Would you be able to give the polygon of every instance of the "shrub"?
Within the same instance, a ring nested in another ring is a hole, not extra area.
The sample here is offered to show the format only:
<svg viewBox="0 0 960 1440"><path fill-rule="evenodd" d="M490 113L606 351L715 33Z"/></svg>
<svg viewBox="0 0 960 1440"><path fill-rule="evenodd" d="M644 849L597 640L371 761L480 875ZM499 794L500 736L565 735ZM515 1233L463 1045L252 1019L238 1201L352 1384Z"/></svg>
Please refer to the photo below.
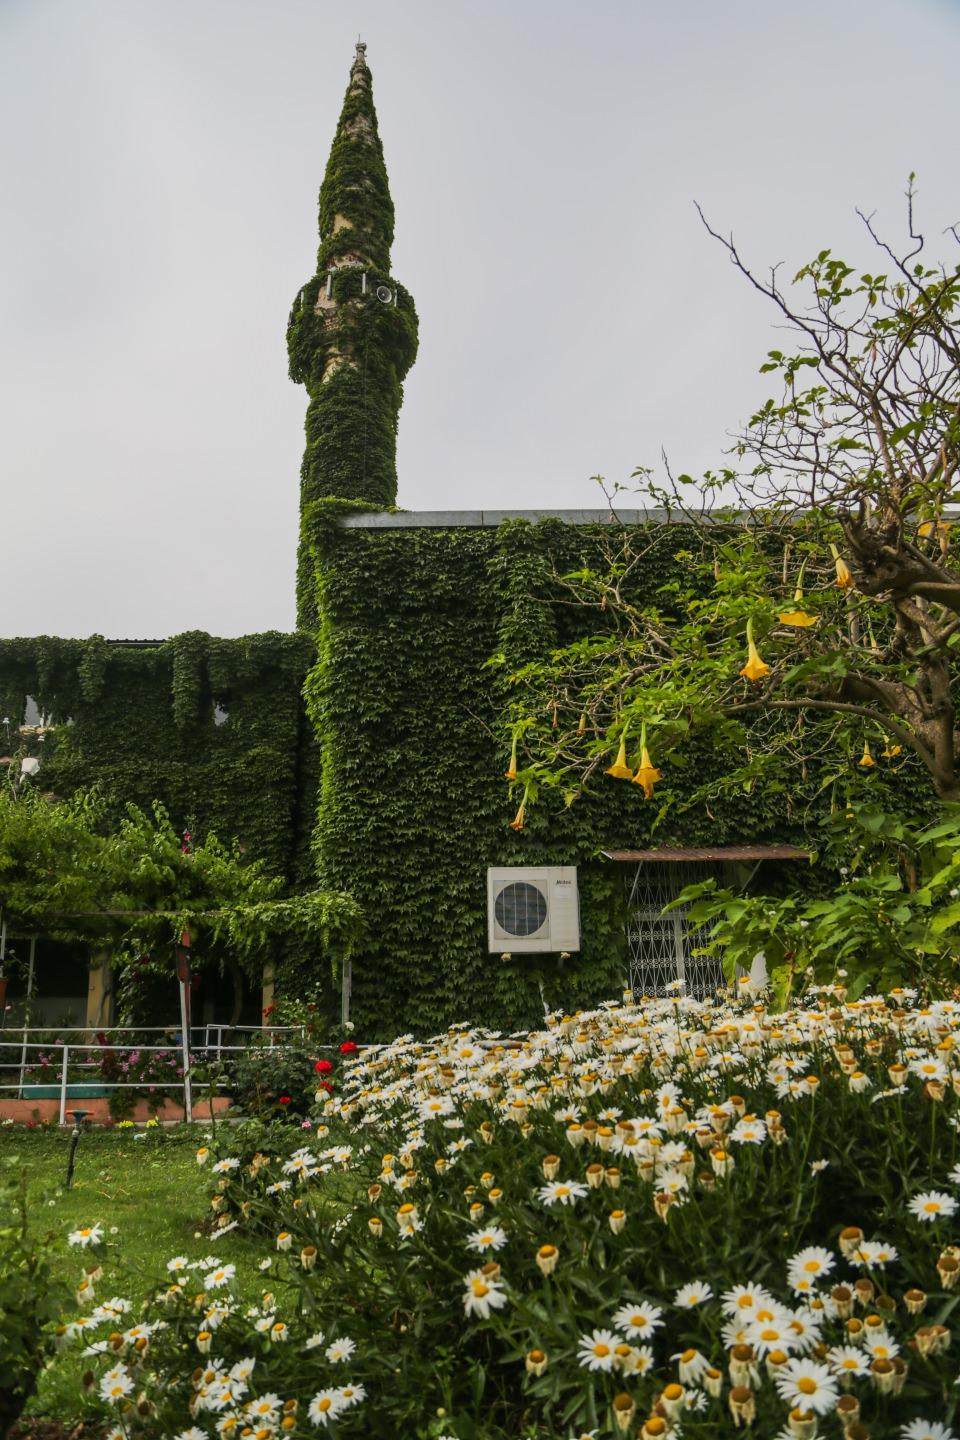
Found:
<svg viewBox="0 0 960 1440"><path fill-rule="evenodd" d="M269 1037L256 1036L236 1062L234 1070L235 1096L237 1105L249 1115L262 1117L277 1116L302 1119L312 1102L315 1089L315 1055L305 1043L272 1044Z"/></svg>
<svg viewBox="0 0 960 1440"><path fill-rule="evenodd" d="M507 1039L459 1028L423 1046L407 1038L351 1061L339 1098L323 1101L321 1121L349 1135L303 1131L299 1145L255 1167L246 1141L215 1161L217 1194L270 1233L263 1294L253 1308L234 1297L235 1276L214 1254L192 1264L178 1256L145 1316L147 1356L136 1348L144 1329L126 1331L99 1360L101 1414L118 1415L106 1378L149 1408L141 1431L215 1440L227 1429L492 1440L576 1435L713 1437L748 1425L754 1436L840 1434L839 1418L858 1414L873 1436L928 1435L932 1419L950 1421L956 1403L955 1366L947 1355L960 1272L957 1232L960 1007L948 1000L921 1007L908 992L847 1003L841 987L827 987L785 1014L769 1014L761 1003L704 1004L679 997L552 1019L542 1032Z"/></svg>
<svg viewBox="0 0 960 1440"><path fill-rule="evenodd" d="M66 1296L66 1288L54 1280L46 1254L29 1233L25 1176L11 1165L0 1176L0 1435L5 1435L35 1390L39 1374L52 1348L51 1327L61 1310Z"/></svg>
<svg viewBox="0 0 960 1440"><path fill-rule="evenodd" d="M329 1089L340 1055L332 1047L334 1041L343 1041L343 1026L332 1027L322 1022L316 1003L281 999L263 1013L272 1026L281 1027L275 1032L269 1028L253 1036L247 1048L234 1065L233 1074L237 1104L249 1115L268 1119L273 1117L302 1120L313 1104L318 1085ZM345 1040L340 1048L347 1053L357 1050L353 1040Z"/></svg>

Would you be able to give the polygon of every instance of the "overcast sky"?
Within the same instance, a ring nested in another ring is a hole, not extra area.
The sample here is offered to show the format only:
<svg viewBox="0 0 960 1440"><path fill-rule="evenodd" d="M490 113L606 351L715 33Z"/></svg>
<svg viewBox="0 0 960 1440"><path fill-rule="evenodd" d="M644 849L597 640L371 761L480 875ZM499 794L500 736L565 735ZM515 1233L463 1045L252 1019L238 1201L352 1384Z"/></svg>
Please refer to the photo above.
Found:
<svg viewBox="0 0 960 1440"><path fill-rule="evenodd" d="M699 470L720 460L726 435L766 391L756 368L776 338L770 315L699 226L694 198L759 267L782 259L790 272L823 245L870 262L853 207L873 208L893 236L902 233L904 177L919 171L921 223L934 236L960 217L956 110L960 9L956 0L513 0L0 0L0 475L3 484L0 633L158 637L195 627L226 635L293 626L298 490L305 392L286 379L285 324L292 297L315 270L317 195L359 32L366 42L397 219L392 270L412 291L420 314L420 356L408 379L399 436L399 503L407 509L577 507L602 503L592 475L622 481L665 446L680 469Z"/></svg>

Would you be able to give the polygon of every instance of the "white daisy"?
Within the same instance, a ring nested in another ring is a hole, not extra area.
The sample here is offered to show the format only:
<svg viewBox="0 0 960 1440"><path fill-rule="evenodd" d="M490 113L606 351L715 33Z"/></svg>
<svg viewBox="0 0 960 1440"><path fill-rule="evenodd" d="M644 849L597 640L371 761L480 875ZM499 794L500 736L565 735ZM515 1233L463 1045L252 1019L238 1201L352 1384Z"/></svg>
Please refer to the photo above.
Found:
<svg viewBox="0 0 960 1440"><path fill-rule="evenodd" d="M882 1241L863 1241L855 1251L848 1256L849 1263L870 1268L894 1263L900 1257L897 1248Z"/></svg>
<svg viewBox="0 0 960 1440"><path fill-rule="evenodd" d="M643 1376L651 1369L654 1363L654 1355L651 1346L641 1346L635 1348L632 1357L634 1373Z"/></svg>
<svg viewBox="0 0 960 1440"><path fill-rule="evenodd" d="M469 1235L466 1242L469 1248L481 1253L490 1250L498 1250L507 1244L508 1237L505 1231L497 1226L492 1226L485 1229L478 1230Z"/></svg>
<svg viewBox="0 0 960 1440"><path fill-rule="evenodd" d="M67 1242L72 1246L83 1248L99 1245L103 1238L103 1229L102 1224L98 1223L92 1226L83 1227L69 1233Z"/></svg>
<svg viewBox="0 0 960 1440"><path fill-rule="evenodd" d="M620 1341L620 1337L609 1330L597 1329L590 1334L580 1336L578 1342L578 1358L580 1365L592 1371L600 1371L609 1372L613 1370L616 1359L615 1350Z"/></svg>
<svg viewBox="0 0 960 1440"><path fill-rule="evenodd" d="M475 1315L482 1319L487 1319L492 1309L500 1309L508 1303L508 1297L496 1281L479 1269L467 1274L463 1279L466 1287L463 1297L465 1311L468 1316Z"/></svg>
<svg viewBox="0 0 960 1440"><path fill-rule="evenodd" d="M865 1353L873 1360L891 1360L900 1353L900 1345L887 1334L882 1334L865 1340L863 1346Z"/></svg>
<svg viewBox="0 0 960 1440"><path fill-rule="evenodd" d="M747 1341L762 1356L778 1350L789 1353L798 1349L798 1337L791 1328L788 1316L784 1314L754 1320L746 1329Z"/></svg>
<svg viewBox="0 0 960 1440"><path fill-rule="evenodd" d="M730 1140L740 1144L762 1144L767 1135L766 1127L764 1123L755 1119L748 1120L744 1119L739 1122L730 1133Z"/></svg>
<svg viewBox="0 0 960 1440"><path fill-rule="evenodd" d="M951 1216L957 1211L957 1201L943 1192L930 1191L919 1193L910 1200L908 1207L911 1214L921 1222L930 1222Z"/></svg>
<svg viewBox="0 0 960 1440"><path fill-rule="evenodd" d="M680 1308L692 1308L713 1298L711 1287L705 1282L695 1280L679 1288L675 1293L673 1303Z"/></svg>
<svg viewBox="0 0 960 1440"><path fill-rule="evenodd" d="M366 1391L364 1386L359 1383L349 1383L341 1387L339 1391L344 1408L361 1403L366 1397Z"/></svg>
<svg viewBox="0 0 960 1440"><path fill-rule="evenodd" d="M647 1302L623 1305L612 1317L612 1324L630 1339L648 1337L663 1324L662 1309Z"/></svg>
<svg viewBox="0 0 960 1440"><path fill-rule="evenodd" d="M761 1286L736 1285L722 1295L722 1304L725 1313L732 1317L737 1317L743 1324L753 1319L753 1312L762 1307L774 1309L777 1301Z"/></svg>
<svg viewBox="0 0 960 1440"><path fill-rule="evenodd" d="M791 1359L776 1372L775 1383L781 1398L793 1407L819 1414L825 1414L834 1409L839 1396L835 1377L827 1367L807 1359Z"/></svg>
<svg viewBox="0 0 960 1440"><path fill-rule="evenodd" d="M936 1422L931 1422L921 1419L915 1419L903 1427L900 1433L902 1440L956 1440L954 1432L946 1426Z"/></svg>
<svg viewBox="0 0 960 1440"><path fill-rule="evenodd" d="M250 1401L243 1407L246 1414L253 1419L257 1420L261 1425L272 1427L278 1419L282 1405L281 1397L276 1393L268 1392Z"/></svg>
<svg viewBox="0 0 960 1440"><path fill-rule="evenodd" d="M327 1389L319 1392L313 1397L308 1408L308 1416L313 1426L326 1428L343 1408L343 1401L339 1391L335 1389Z"/></svg>
<svg viewBox="0 0 960 1440"><path fill-rule="evenodd" d="M227 1264L214 1269L204 1276L203 1283L205 1290L221 1287L229 1283L236 1273L234 1264Z"/></svg>
<svg viewBox="0 0 960 1440"><path fill-rule="evenodd" d="M836 1257L831 1251L819 1246L809 1246L794 1254L787 1262L787 1275L789 1283L800 1278L816 1280L827 1275L835 1267Z"/></svg>
<svg viewBox="0 0 960 1440"><path fill-rule="evenodd" d="M835 1346L827 1352L826 1360L831 1369L835 1371L841 1380L863 1376L869 1372L869 1365L863 1350L853 1346Z"/></svg>
<svg viewBox="0 0 960 1440"><path fill-rule="evenodd" d="M580 1182L569 1180L565 1181L553 1181L540 1188L538 1195L543 1204L549 1207L557 1203L567 1206L572 1206L580 1199L585 1198L588 1192L587 1187Z"/></svg>
<svg viewBox="0 0 960 1440"><path fill-rule="evenodd" d="M348 1337L343 1337L329 1344L325 1352L327 1360L333 1363L343 1363L351 1357L356 1349L356 1343Z"/></svg>
<svg viewBox="0 0 960 1440"><path fill-rule="evenodd" d="M133 1382L124 1365L118 1365L106 1372L100 1382L99 1393L105 1401L117 1403L133 1390Z"/></svg>

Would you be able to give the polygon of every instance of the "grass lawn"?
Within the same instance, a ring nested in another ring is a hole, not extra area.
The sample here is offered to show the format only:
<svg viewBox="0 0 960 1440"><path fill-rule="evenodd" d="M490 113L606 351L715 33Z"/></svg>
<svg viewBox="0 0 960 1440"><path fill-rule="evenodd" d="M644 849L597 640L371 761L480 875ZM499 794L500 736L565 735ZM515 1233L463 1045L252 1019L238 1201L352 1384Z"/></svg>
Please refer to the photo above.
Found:
<svg viewBox="0 0 960 1440"><path fill-rule="evenodd" d="M133 1132L129 1130L90 1131L81 1137L72 1189L64 1189L69 1141L68 1130L34 1131L0 1129L0 1164L15 1163L26 1171L34 1235L51 1246L51 1257L73 1290L79 1277L85 1252L66 1246L69 1230L100 1222L119 1249L112 1249L97 1287L97 1301L119 1294L132 1300L135 1312L148 1289L166 1274L166 1261L178 1253L193 1259L212 1253L235 1265L252 1299L264 1287L257 1266L264 1244L247 1241L235 1231L214 1244L199 1228L209 1215L210 1172L196 1165L197 1146L210 1140L208 1127ZM80 1374L85 1364L72 1349L54 1359L43 1376L29 1410L67 1420L81 1412Z"/></svg>

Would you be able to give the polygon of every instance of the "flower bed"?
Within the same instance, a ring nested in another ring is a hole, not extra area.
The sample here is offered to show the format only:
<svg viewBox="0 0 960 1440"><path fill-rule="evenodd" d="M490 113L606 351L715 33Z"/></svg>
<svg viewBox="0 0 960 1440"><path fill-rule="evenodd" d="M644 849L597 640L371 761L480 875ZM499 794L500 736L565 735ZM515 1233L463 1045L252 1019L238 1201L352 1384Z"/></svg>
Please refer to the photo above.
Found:
<svg viewBox="0 0 960 1440"><path fill-rule="evenodd" d="M957 1398L950 1344L960 1271L957 1228L960 1006L946 1001L922 1007L904 993L847 1003L836 987L779 1016L753 1004L705 1005L679 998L553 1019L543 1031L504 1039L460 1028L426 1045L408 1038L349 1061L334 1097L321 1090L310 1130L248 1134L241 1147L197 1156L214 1171L214 1236L245 1222L268 1228L262 1297L253 1307L233 1298L235 1275L214 1253L197 1263L175 1256L154 1302L135 1324L113 1300L67 1330L88 1348L98 1409L133 1433L205 1440L235 1434L333 1433L488 1440L562 1436L712 1437L742 1429L756 1436L947 1437ZM103 1233L91 1226L74 1243L95 1247Z"/></svg>

